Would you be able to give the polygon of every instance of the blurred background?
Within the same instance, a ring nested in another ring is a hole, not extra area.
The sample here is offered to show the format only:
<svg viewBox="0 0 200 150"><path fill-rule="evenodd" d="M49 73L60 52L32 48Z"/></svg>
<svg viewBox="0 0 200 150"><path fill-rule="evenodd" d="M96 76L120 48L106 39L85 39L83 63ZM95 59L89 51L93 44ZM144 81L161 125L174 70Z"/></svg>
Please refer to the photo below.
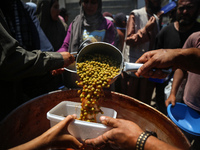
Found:
<svg viewBox="0 0 200 150"><path fill-rule="evenodd" d="M145 0L102 0L103 3L102 8L103 8L102 12L109 12L114 15L120 12L122 12L127 15L134 9L143 7L145 4ZM73 19L79 14L79 3L78 5L79 0L59 0L60 8L65 8L67 11L69 16L68 20L68 24L70 24ZM172 1L177 1L175 0L162 0L162 6L163 6L167 4ZM24 2L32 2L37 4L37 0L21 0ZM166 15L163 19L163 24L167 23L168 21L168 19Z"/></svg>

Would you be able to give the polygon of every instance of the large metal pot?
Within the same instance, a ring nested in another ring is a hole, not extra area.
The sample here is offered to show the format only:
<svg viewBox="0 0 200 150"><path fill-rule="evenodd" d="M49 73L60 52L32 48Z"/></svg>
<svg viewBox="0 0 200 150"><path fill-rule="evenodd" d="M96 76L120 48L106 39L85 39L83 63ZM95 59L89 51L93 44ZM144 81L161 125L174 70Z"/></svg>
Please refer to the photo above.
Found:
<svg viewBox="0 0 200 150"><path fill-rule="evenodd" d="M80 102L79 94L77 94L77 90L68 90L66 91L59 91L37 97L22 105L16 109L1 123L0 128L0 149L5 149L21 144L30 140L38 136L44 132L50 127L50 123L46 116L46 114L49 110L62 101L66 100L69 101ZM121 118L130 120L135 122L144 129L155 131L160 139L170 144L178 147L183 149L187 149L190 147L190 143L178 127L167 117L155 109L135 99L125 95L121 94L115 92L105 91L105 100L101 101L100 104L101 106L111 108L117 110L117 118Z"/></svg>

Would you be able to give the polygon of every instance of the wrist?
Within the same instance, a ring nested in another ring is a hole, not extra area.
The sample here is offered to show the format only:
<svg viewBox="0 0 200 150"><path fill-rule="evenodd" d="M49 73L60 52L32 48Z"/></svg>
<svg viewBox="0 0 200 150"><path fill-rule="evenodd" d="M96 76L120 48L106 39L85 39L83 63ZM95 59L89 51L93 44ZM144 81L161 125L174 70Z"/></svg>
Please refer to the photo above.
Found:
<svg viewBox="0 0 200 150"><path fill-rule="evenodd" d="M145 144L147 140L150 136L154 136L157 137L157 134L154 132L145 131L141 133L137 140L136 145L136 150L144 150Z"/></svg>

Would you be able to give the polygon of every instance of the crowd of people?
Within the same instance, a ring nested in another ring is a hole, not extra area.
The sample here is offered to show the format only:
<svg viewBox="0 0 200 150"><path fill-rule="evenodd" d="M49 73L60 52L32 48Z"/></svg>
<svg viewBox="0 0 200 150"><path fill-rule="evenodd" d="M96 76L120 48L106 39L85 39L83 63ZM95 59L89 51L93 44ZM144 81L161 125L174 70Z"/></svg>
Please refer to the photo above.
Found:
<svg viewBox="0 0 200 150"><path fill-rule="evenodd" d="M200 100L199 89L200 71L199 67L200 55L200 24L197 20L200 13L200 0L177 0L175 9L173 9L173 17L169 23L164 27L162 27L162 18L165 12L161 11L161 0L145 0L145 6L141 8L132 10L128 16L122 12L116 14L112 14L108 12L102 13L102 0L80 0L78 4L80 7L80 14L76 16L72 22L68 25L68 13L65 8L59 9L59 0L38 0L37 4L27 4L19 0L0 1L0 83L1 96L4 100L0 106L0 120L2 120L13 110L22 104L35 97L56 90L63 84L70 89L79 88L75 82L78 77L76 74L64 71L63 67L66 67L74 62L76 58L70 53L79 52L81 44L88 39L92 42L104 42L109 43L115 46L122 52L125 62L138 63L145 63L135 72L123 72L113 85L112 90L119 92L132 97L150 105L154 89L155 89L156 108L167 116L167 107L170 103L176 105L176 96L183 79L187 79L181 101L198 112L200 112ZM145 132L135 123L127 120L119 119L115 119L104 116L100 118L103 124L113 127L113 129L94 139L88 139L83 143L91 146L98 147L106 143L111 143L125 149L134 149L138 146L137 141L140 136L146 135L145 144L139 147L143 149L179 149L160 140L149 133ZM27 143L13 148L14 149L46 149L50 146L64 148L80 148L84 145L71 135L67 135L64 131L69 123L76 117L69 115L66 119L50 129L40 136ZM165 99L164 90L171 78L173 81L169 97ZM162 71L161 68L168 68L172 66L173 70L169 75ZM148 78L166 79L167 76L169 78L162 83L158 83ZM172 16L169 11L168 16ZM157 68L155 71L151 68Z"/></svg>

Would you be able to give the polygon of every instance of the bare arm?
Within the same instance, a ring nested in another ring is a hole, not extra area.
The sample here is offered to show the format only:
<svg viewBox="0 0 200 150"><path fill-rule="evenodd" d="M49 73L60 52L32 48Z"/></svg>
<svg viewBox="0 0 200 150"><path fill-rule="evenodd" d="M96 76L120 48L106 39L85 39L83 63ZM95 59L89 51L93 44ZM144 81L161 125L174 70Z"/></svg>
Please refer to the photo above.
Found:
<svg viewBox="0 0 200 150"><path fill-rule="evenodd" d="M174 107L176 100L176 95L180 85L181 85L182 82L185 76L186 72L180 69L177 69L174 74L173 80L172 87L170 94L168 98L165 102L166 106L167 106L171 103Z"/></svg>
<svg viewBox="0 0 200 150"><path fill-rule="evenodd" d="M40 136L26 143L10 149L11 150L19 150L38 149L42 149L40 150L51 148L60 148L64 149L69 148L73 148L77 149L81 147L82 145L77 139L70 135L66 133L68 124L76 117L69 115L62 121L48 130Z"/></svg>
<svg viewBox="0 0 200 150"><path fill-rule="evenodd" d="M136 73L137 76L141 76L141 75L148 78L150 77L155 78L165 78L167 75L159 70L152 72L152 69L155 68L167 68L172 67L173 69L174 70L178 68L183 69L181 70L189 71L195 73L200 74L200 49L198 48L188 48L186 49L163 49L155 50L147 52L140 57L136 62L137 63L144 63L144 65L140 67Z"/></svg>
<svg viewBox="0 0 200 150"><path fill-rule="evenodd" d="M133 12L129 17L129 19L127 25L127 38L125 40L127 45L133 46L144 43L148 41L149 41L150 37L149 38L149 33L156 25L156 21L155 17L152 16L149 20L144 28L140 29L136 32L135 29L135 20Z"/></svg>

